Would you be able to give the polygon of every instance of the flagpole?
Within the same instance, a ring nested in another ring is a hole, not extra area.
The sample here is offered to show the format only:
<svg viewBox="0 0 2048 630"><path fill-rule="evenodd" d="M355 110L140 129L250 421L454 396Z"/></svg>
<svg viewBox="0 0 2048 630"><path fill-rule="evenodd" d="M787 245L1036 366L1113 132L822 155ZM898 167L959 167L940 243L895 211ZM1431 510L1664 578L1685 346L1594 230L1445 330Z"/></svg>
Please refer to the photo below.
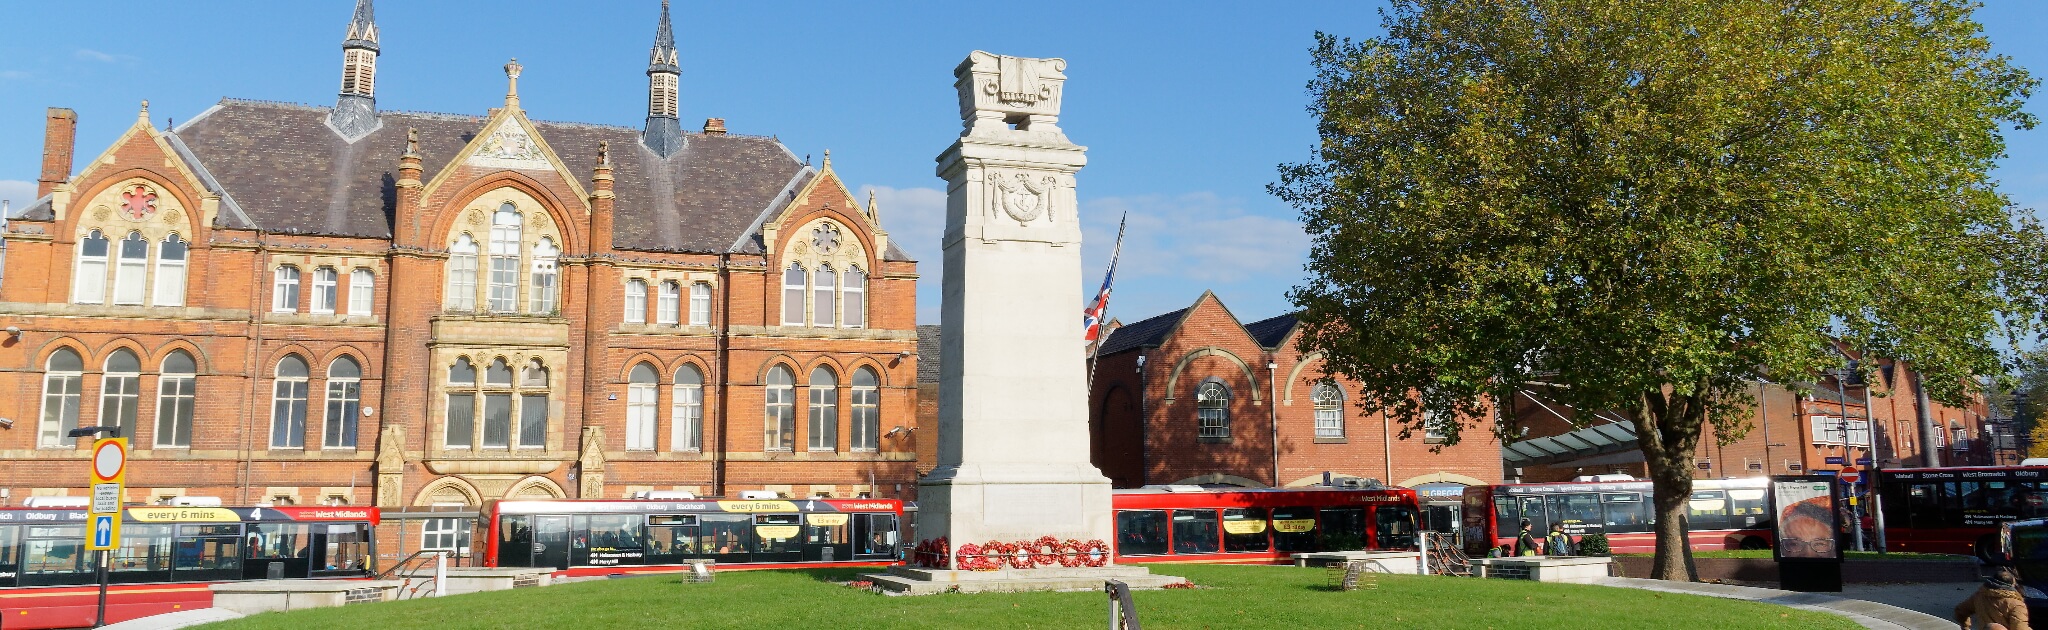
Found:
<svg viewBox="0 0 2048 630"><path fill-rule="evenodd" d="M1114 331L1107 327L1108 302L1103 300L1101 311L1096 314L1096 327L1098 331L1095 342L1090 349L1090 356L1088 378L1088 387L1092 395L1100 349ZM1106 275L1104 290L1108 289L1118 262L1128 216L1127 212L1120 217L1118 234ZM1101 299L1099 292L1097 299Z"/></svg>

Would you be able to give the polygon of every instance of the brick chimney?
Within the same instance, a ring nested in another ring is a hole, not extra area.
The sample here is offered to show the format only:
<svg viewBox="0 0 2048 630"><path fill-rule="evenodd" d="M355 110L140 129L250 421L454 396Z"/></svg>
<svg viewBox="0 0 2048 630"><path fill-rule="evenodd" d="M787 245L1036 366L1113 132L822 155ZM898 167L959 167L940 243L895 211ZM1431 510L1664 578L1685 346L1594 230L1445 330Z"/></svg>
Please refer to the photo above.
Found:
<svg viewBox="0 0 2048 630"><path fill-rule="evenodd" d="M75 139L76 115L73 110L66 108L47 108L45 143L41 174L38 181L37 198L48 196L59 184L67 183L72 168Z"/></svg>
<svg viewBox="0 0 2048 630"><path fill-rule="evenodd" d="M725 135L727 131L723 118L708 118L705 122L703 132L706 135Z"/></svg>

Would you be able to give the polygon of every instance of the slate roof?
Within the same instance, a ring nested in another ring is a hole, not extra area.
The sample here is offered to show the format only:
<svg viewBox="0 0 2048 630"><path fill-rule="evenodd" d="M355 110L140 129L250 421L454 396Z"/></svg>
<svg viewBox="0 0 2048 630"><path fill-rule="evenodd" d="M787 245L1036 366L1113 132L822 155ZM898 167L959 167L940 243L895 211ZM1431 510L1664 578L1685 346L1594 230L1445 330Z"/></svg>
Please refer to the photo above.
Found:
<svg viewBox="0 0 2048 630"><path fill-rule="evenodd" d="M1294 314L1286 314L1246 324L1244 327L1260 346L1269 350L1277 348L1296 327L1298 320Z"/></svg>
<svg viewBox="0 0 2048 630"><path fill-rule="evenodd" d="M1097 354L1105 356L1141 347L1156 347L1174 330L1183 316L1190 309L1184 308L1128 324L1116 329L1109 337Z"/></svg>
<svg viewBox="0 0 2048 630"><path fill-rule="evenodd" d="M936 383L940 380L941 358L941 344L942 325L919 325L916 327L918 360L917 369L917 383Z"/></svg>
<svg viewBox="0 0 2048 630"><path fill-rule="evenodd" d="M397 158L404 150L406 128L418 129L424 181L431 181L481 130L487 119L480 116L380 111L378 129L350 144L327 126L328 107L228 99L175 129L174 140L185 146L196 169L207 171L253 225L240 227L230 213L222 213L221 225L278 232L390 239L396 207ZM665 159L641 145L637 128L532 120L539 135L585 187L599 142L610 142L616 200L614 248L626 250L709 253L760 252L760 222L783 207L817 174L775 139L755 136L686 134L684 147ZM883 252L888 260L910 260L899 248Z"/></svg>

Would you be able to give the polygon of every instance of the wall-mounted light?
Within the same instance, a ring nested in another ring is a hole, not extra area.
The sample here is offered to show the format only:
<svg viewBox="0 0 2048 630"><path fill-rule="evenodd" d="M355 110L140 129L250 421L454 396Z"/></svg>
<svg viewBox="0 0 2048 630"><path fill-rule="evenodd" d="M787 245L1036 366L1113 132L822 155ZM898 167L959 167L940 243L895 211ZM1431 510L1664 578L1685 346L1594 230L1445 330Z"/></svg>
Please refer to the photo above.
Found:
<svg viewBox="0 0 2048 630"><path fill-rule="evenodd" d="M0 417L0 428L10 429L13 427L14 423L10 418Z"/></svg>
<svg viewBox="0 0 2048 630"><path fill-rule="evenodd" d="M10 325L5 328L6 333L11 337L19 338L22 334L22 329L18 326L14 326Z"/></svg>

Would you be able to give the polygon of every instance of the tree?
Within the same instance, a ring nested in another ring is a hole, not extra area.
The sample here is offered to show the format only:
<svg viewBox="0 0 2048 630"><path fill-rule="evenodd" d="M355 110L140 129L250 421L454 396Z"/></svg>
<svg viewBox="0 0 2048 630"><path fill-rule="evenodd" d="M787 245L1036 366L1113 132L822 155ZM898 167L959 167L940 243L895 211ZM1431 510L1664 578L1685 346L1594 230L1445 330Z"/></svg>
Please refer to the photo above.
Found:
<svg viewBox="0 0 2048 630"><path fill-rule="evenodd" d="M1388 412L1411 431L1431 416L1467 418L1448 437L1526 389L1583 410L1614 410L1632 419L1655 491L1658 579L1691 579L1694 573L1682 526L1703 424L1730 440L1746 431L1754 379L1799 382L1844 365L1843 351L1902 359L1927 376L1930 396L1957 405L1976 393L1976 374L2002 373L2003 349L2040 334L2048 244L2039 225L2011 204L1988 175L2003 150L2002 128L2035 124L2020 106L2037 82L1990 48L1967 3L1951 0L1822 0L1779 2L1560 0L1397 0L1382 14L1386 35L1356 42L1318 33L1310 93L1322 143L1310 161L1284 166L1272 192L1302 211L1312 243L1307 280L1288 294L1304 314L1300 351L1325 353L1327 370L1359 381L1361 407Z"/></svg>
<svg viewBox="0 0 2048 630"><path fill-rule="evenodd" d="M2002 415L2013 418L2015 432L2021 436L2022 458L2048 457L2048 424L2041 421L2048 409L2048 349L2037 349L2022 356L2008 383L1999 383L1999 396L1992 397L1992 416Z"/></svg>

